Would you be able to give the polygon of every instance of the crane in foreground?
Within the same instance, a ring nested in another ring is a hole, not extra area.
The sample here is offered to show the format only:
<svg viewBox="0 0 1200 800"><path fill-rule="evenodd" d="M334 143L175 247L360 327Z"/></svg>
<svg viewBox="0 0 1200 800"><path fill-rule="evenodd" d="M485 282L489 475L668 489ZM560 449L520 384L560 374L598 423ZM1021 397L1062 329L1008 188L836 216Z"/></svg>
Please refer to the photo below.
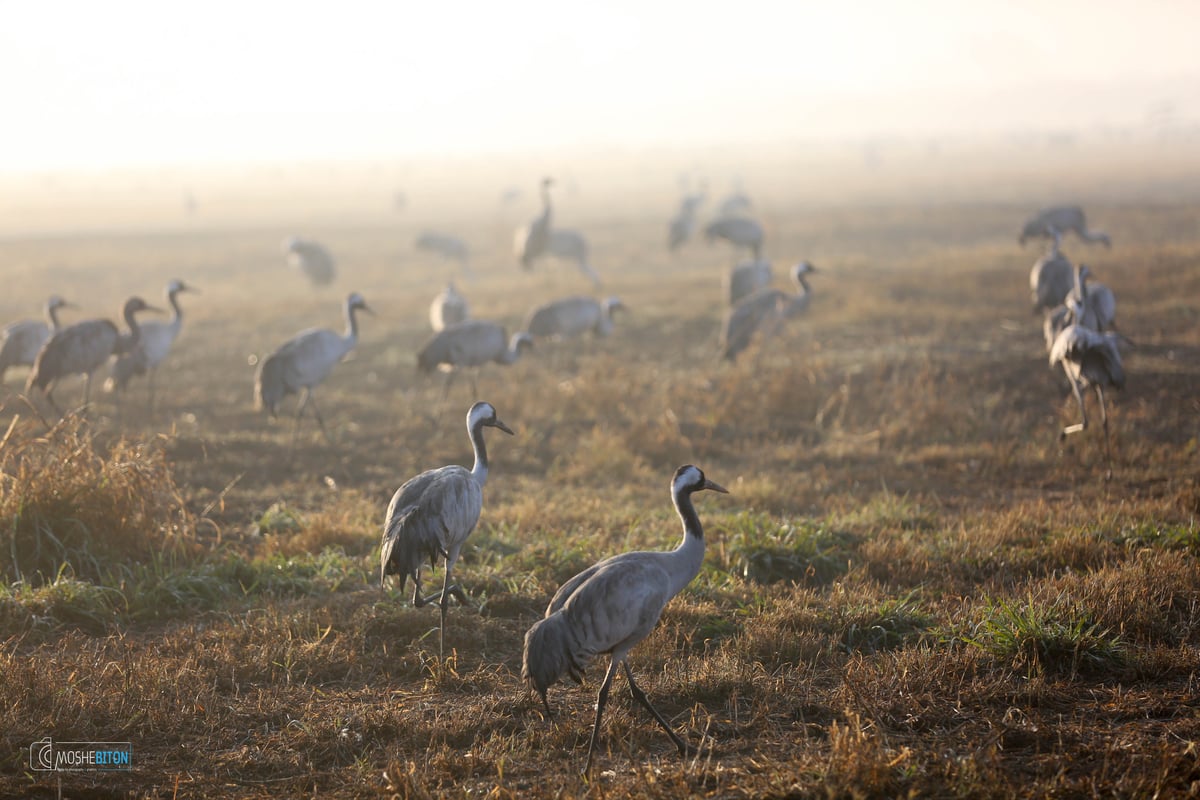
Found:
<svg viewBox="0 0 1200 800"><path fill-rule="evenodd" d="M1033 238L1053 238L1057 235L1072 231L1084 241L1102 243L1107 247L1111 247L1110 237L1103 232L1090 230L1087 225L1085 215L1081 207L1077 205L1047 207L1040 210L1027 220L1019 237L1019 244L1024 245L1027 240Z"/></svg>
<svg viewBox="0 0 1200 800"><path fill-rule="evenodd" d="M1105 439L1106 477L1112 477L1112 462L1107 411L1105 406L1104 389L1109 387L1120 389L1125 386L1125 375L1118 345L1120 335L1114 332L1098 332L1076 322L1064 328L1058 335L1050 351L1049 362L1051 367L1061 366L1071 386L1080 410L1081 422L1062 428L1059 440L1065 440L1069 435L1087 430L1088 424L1084 395L1088 388L1094 388L1099 404ZM1070 312L1075 320L1083 319L1084 312L1076 298L1069 299Z"/></svg>
<svg viewBox="0 0 1200 800"><path fill-rule="evenodd" d="M299 392L301 397L297 408L293 439L298 433L303 412L310 405L327 442L333 444L313 397L314 388L325 380L335 366L356 346L358 338L358 323L356 315L358 311L372 312L361 295L354 291L345 299L344 312L346 324L345 334L340 335L329 329L306 329L287 341L260 363L255 382L255 396L256 408L267 411L272 417L277 416L279 403L288 395Z"/></svg>
<svg viewBox="0 0 1200 800"><path fill-rule="evenodd" d="M44 306L45 320L24 320L12 323L0 330L0 383L2 383L7 369L13 366L32 366L38 353L47 340L61 329L57 313L59 309L73 306L57 295L51 295Z"/></svg>
<svg viewBox="0 0 1200 800"><path fill-rule="evenodd" d="M510 435L514 432L500 420L494 407L488 402L475 402L467 413L466 422L474 453L474 464L471 470L457 464L426 471L407 481L393 495L386 512L381 551L381 586L390 574L399 574L401 593L410 577L414 584L412 603L417 608L436 601L440 606L439 657L444 656L444 635L446 615L450 597L454 597L463 605L470 604L460 586L452 583L452 572L462 547L478 522L482 507L482 492L488 476L489 464L483 433L484 427L494 427ZM446 560L442 591L427 597L422 596L420 570L427 560L432 571L439 557Z"/></svg>
<svg viewBox="0 0 1200 800"><path fill-rule="evenodd" d="M547 689L564 676L580 684L589 661L598 654L609 653L611 660L597 696L596 713L583 774L589 773L611 684L618 667L623 667L634 699L647 709L668 735L683 757L688 752L685 744L656 709L636 683L628 663L628 652L653 631L667 603L692 581L702 566L705 548L704 532L692 501L692 494L706 489L727 494L727 490L707 478L697 466L679 466L671 482L672 501L683 525L683 539L673 551L635 551L610 557L577 574L561 586L550 601L544 616L527 631L524 639L522 678L540 695L548 717L551 713L547 698Z"/></svg>
<svg viewBox="0 0 1200 800"><path fill-rule="evenodd" d="M139 339L136 345L118 357L113 364L110 381L106 386L119 393L124 389L133 376L148 374L148 405L153 410L155 401L155 377L158 365L165 359L181 330L183 314L177 298L180 293L187 292L199 293L196 289L187 285L181 280L176 279L167 284L165 294L172 311L172 318L167 322L150 321L141 325Z"/></svg>
<svg viewBox="0 0 1200 800"><path fill-rule="evenodd" d="M112 321L101 319L86 320L61 329L49 338L38 353L26 384L26 393L31 393L34 388L42 390L51 406L61 415L62 410L54 400L52 393L58 381L67 375L80 374L85 375L83 405L87 405L90 398L90 386L93 373L114 355L126 352L138 343L141 330L135 315L143 311L161 311L144 302L140 297L131 297L124 303L122 315L129 331L123 335Z"/></svg>
<svg viewBox="0 0 1200 800"><path fill-rule="evenodd" d="M792 279L800 291L791 294L778 289L763 289L741 300L727 315L722 329L720 341L721 355L725 360L734 361L742 351L748 347L757 333L762 330L764 340L784 321L803 312L810 305L811 291L805 276L818 270L808 262L802 261L791 268Z"/></svg>

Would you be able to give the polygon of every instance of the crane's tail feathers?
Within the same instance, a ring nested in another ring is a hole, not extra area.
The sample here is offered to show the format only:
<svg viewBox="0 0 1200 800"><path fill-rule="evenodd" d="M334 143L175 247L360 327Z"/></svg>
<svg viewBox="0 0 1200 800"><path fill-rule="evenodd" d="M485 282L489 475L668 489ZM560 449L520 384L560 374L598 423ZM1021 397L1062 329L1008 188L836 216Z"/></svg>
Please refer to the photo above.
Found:
<svg viewBox="0 0 1200 800"><path fill-rule="evenodd" d="M558 681L564 674L576 683L582 683L586 658L578 652L577 643L564 618L556 613L535 623L527 632L525 638L521 677L545 699L548 688Z"/></svg>

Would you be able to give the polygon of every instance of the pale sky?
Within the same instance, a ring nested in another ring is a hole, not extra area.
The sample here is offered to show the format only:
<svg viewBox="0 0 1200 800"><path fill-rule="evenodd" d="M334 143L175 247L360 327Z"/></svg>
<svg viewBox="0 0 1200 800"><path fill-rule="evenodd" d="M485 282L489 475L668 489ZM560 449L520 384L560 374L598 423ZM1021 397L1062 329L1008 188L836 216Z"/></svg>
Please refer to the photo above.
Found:
<svg viewBox="0 0 1200 800"><path fill-rule="evenodd" d="M873 0L834 3L827 0L500 2L496 0L286 3L227 0L181 3L152 0L85 2L0 0L0 171L295 160L403 158L428 153L462 154L595 146L778 140L790 137L851 137L1143 123L1150 109L1170 104L1184 121L1200 121L1200 3L1189 0L1015 0Z"/></svg>

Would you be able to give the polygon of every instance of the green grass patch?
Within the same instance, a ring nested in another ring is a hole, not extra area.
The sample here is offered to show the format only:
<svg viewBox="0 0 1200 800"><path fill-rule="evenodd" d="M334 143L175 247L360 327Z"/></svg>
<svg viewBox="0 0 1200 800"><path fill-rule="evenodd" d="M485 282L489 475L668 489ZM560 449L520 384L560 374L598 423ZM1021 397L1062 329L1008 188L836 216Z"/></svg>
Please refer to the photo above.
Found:
<svg viewBox="0 0 1200 800"><path fill-rule="evenodd" d="M744 580L760 584L787 582L799 584L824 585L847 572L851 561L850 547L853 541L851 535L833 529L823 522L813 521L779 523L759 514L739 514L727 523L722 538L721 558L723 568Z"/></svg>

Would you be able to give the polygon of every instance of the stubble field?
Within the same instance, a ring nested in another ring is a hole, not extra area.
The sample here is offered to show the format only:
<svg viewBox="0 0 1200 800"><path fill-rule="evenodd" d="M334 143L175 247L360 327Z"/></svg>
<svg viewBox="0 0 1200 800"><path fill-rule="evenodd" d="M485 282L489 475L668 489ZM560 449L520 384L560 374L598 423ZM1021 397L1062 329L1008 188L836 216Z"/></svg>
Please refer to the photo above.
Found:
<svg viewBox="0 0 1200 800"><path fill-rule="evenodd" d="M129 293L157 302L167 279L183 278L203 293L183 296L185 329L158 377L158 408L147 408L144 381L134 383L118 419L112 397L96 390L90 414L58 422L22 399L24 370L12 370L3 388L0 517L7 585L0 593L0 794L38 796L689 796L1183 796L1200 792L1200 529L1200 399L1200 181L1150 179L1135 164L1108 182L1065 174L988 184L968 170L874 197L859 171L834 203L787 173L755 192L779 286L792 260L816 263L810 310L731 366L715 357L730 248L696 239L674 256L663 246L674 192L567 188L555 194L559 223L585 231L606 287L630 308L608 340L544 344L512 367L490 366L442 395L442 378L417 375L414 353L427 336L427 305L455 268L410 247L419 229L433 224L465 236L475 248L476 281L458 280L476 315L516 328L533 304L590 288L571 268L547 262L523 274L510 257L511 228L537 213L532 193L505 207L491 187L459 208L444 194L432 212L413 194L402 211L357 195L304 214L303 192L240 196L241 207L203 198L194 219L6 236L0 243L5 319L31 316L52 291L79 305L64 318L112 317ZM731 493L696 497L708 544L705 567L630 658L643 689L695 752L684 761L617 679L590 782L580 778L602 658L583 685L551 689L552 721L519 680L522 637L560 583L596 559L630 549L669 549L681 534L667 491L675 467L694 462ZM1028 272L1041 247L1016 245L1020 222L1039 204L1083 198L1092 224L1113 236L1111 251L1067 239L1065 249L1117 293L1119 326L1137 345L1124 351L1129 386L1110 396L1115 475L1107 481L1099 426L1060 444L1057 431L1078 419L1065 379L1047 366L1039 318L1029 313ZM517 435L492 434L484 513L456 572L476 606L449 610L446 660L437 659L437 613L378 583L378 544L384 509L395 487L422 469L471 460L463 416L475 398L490 400ZM316 393L334 444L308 418L294 442L290 416L270 422L252 408L253 361L305 326L341 328L340 303L354 289L370 303L358 348ZM29 768L29 745L48 735L59 741L130 741L135 767L120 773L46 773ZM277 243L297 231L328 243L341 268L334 286L315 290L285 267ZM79 384L67 381L55 396L75 401Z"/></svg>

